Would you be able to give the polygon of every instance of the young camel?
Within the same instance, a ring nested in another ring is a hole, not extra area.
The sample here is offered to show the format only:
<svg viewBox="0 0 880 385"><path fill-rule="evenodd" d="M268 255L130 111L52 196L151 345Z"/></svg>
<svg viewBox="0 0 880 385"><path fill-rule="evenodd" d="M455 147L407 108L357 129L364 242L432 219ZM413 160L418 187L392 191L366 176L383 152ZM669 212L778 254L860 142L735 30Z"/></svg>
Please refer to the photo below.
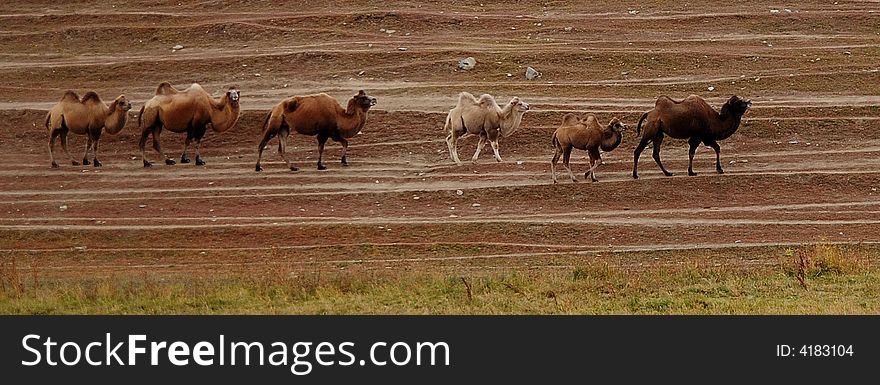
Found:
<svg viewBox="0 0 880 385"><path fill-rule="evenodd" d="M571 113L564 116L561 126L555 131L552 137L552 143L556 150L551 162L551 171L554 183L557 183L555 166L561 155L563 159L563 164L573 182L577 182L569 165L570 155L573 148L587 151L589 155L591 168L584 174L585 178L590 177L593 182L597 182L594 171L601 163L600 149L605 152L613 151L621 142L623 133L628 127L617 118L613 117L606 127L601 127L595 116L591 114L582 119Z"/></svg>
<svg viewBox="0 0 880 385"><path fill-rule="evenodd" d="M152 134L154 148L165 161L166 165L175 165L175 160L166 157L161 148L159 137L163 129L178 133L187 133L181 163L190 163L186 153L192 141L196 141L196 165L205 165L204 161L200 156L200 144L209 126L216 132L221 133L234 127L240 117L239 91L232 86L218 101L214 99L196 82L183 91L177 90L166 81L158 86L154 97L147 101L140 113L139 122L142 132L139 145L144 167L151 167L152 163L145 158L145 145L148 137Z"/></svg>
<svg viewBox="0 0 880 385"><path fill-rule="evenodd" d="M524 113L530 109L529 104L521 101L518 97L514 97L503 108L499 107L492 95L484 94L478 99L471 94L463 91L459 96L457 105L449 111L445 123L444 129L448 134L446 141L451 158L456 164L461 165L457 151L457 140L462 137L471 134L480 136L476 151L472 159L475 164L486 142L490 142L497 162L502 162L498 146L499 136L507 137L514 133L520 126Z"/></svg>
<svg viewBox="0 0 880 385"><path fill-rule="evenodd" d="M348 139L360 133L365 124L368 112L371 107L377 104L377 98L366 95L365 91L361 90L349 100L345 109L334 98L326 94L320 94L301 96L295 96L285 99L272 108L264 121L262 138L258 147L258 157L255 169L258 172L263 170L260 163L263 151L269 140L276 136L279 137L279 153L291 171L299 170L288 161L285 154L288 136L292 130L303 135L317 136L318 146L318 154L317 167L319 171L327 169L322 160L325 143L329 138L342 144L342 151L341 162L343 166L348 166L346 155L348 144Z"/></svg>
<svg viewBox="0 0 880 385"><path fill-rule="evenodd" d="M82 99L73 91L67 90L57 104L50 109L45 120L45 125L48 130L49 136L48 144L52 168L58 168L54 155L54 145L56 137L60 136L62 148L74 166L79 166L78 162L73 159L67 148L67 136L69 132L80 135L86 135L88 139L85 153L82 160L82 165L89 165L88 154L89 150L93 149L93 163L95 168L103 165L97 158L98 142L104 128L111 134L116 134L123 129L127 121L128 111L133 107L123 94L108 105L103 103L97 93L91 91L86 93Z"/></svg>
<svg viewBox="0 0 880 385"><path fill-rule="evenodd" d="M699 96L691 95L682 101L676 101L664 95L658 98L653 109L643 114L638 122L637 134L641 134L642 123L645 122L645 132L634 151L633 178L638 179L637 167L640 155L649 142L653 142L653 158L666 177L674 174L665 169L660 160L660 147L665 135L678 139L688 139L689 147L689 158L688 175L695 176L692 166L694 154L700 143L710 146L716 152L716 172L723 174L720 158L720 147L717 141L726 139L736 132L740 125L742 117L751 105L751 101L733 95L721 108L720 113L716 111Z"/></svg>

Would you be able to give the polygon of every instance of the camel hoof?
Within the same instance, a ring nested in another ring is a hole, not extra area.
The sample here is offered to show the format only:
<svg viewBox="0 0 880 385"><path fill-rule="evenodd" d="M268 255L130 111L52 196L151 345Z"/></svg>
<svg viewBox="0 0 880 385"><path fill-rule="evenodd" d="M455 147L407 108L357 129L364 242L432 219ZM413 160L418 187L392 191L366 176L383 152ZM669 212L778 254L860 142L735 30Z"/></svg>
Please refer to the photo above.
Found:
<svg viewBox="0 0 880 385"><path fill-rule="evenodd" d="M152 167L153 163L149 162L145 160L143 162L143 166L144 168L148 168Z"/></svg>
<svg viewBox="0 0 880 385"><path fill-rule="evenodd" d="M172 159L166 159L165 162L166 165L174 165L177 163Z"/></svg>
<svg viewBox="0 0 880 385"><path fill-rule="evenodd" d="M198 157L197 156L195 163L198 166L203 166L207 163L205 161Z"/></svg>
<svg viewBox="0 0 880 385"><path fill-rule="evenodd" d="M724 174L724 173L723 169L717 169L717 173L720 174Z"/></svg>
<svg viewBox="0 0 880 385"><path fill-rule="evenodd" d="M295 166L290 166L290 171L299 171L299 168Z"/></svg>
<svg viewBox="0 0 880 385"><path fill-rule="evenodd" d="M59 166L56 162L52 162L51 164L51 168L59 168Z"/></svg>
<svg viewBox="0 0 880 385"><path fill-rule="evenodd" d="M340 164L342 164L342 166L346 167L350 165L346 162L344 161Z"/></svg>
<svg viewBox="0 0 880 385"><path fill-rule="evenodd" d="M666 175L664 176L670 177L674 176L674 173L668 172L664 174Z"/></svg>
<svg viewBox="0 0 880 385"><path fill-rule="evenodd" d="M183 164L187 164L191 162L191 161L188 157L182 156L180 160L180 163Z"/></svg>
<svg viewBox="0 0 880 385"><path fill-rule="evenodd" d="M634 173L632 176L632 178L637 180L638 178L639 180L639 176L638 175Z"/></svg>
<svg viewBox="0 0 880 385"><path fill-rule="evenodd" d="M255 167L255 171L257 172L261 172L263 171L263 167L262 169L261 165L257 164Z"/></svg>
<svg viewBox="0 0 880 385"><path fill-rule="evenodd" d="M94 158L93 165L95 167L102 167L102 163L99 160L95 159Z"/></svg>
<svg viewBox="0 0 880 385"><path fill-rule="evenodd" d="M326 170L326 166L322 164L319 164L317 167L318 170Z"/></svg>
<svg viewBox="0 0 880 385"><path fill-rule="evenodd" d="M690 171L688 173L689 176L697 176L697 173Z"/></svg>
<svg viewBox="0 0 880 385"><path fill-rule="evenodd" d="M87 159L83 159L81 164L86 166L90 165L90 163Z"/></svg>
<svg viewBox="0 0 880 385"><path fill-rule="evenodd" d="M80 163L76 161L73 161L71 162L73 166L79 166L80 164Z"/></svg>

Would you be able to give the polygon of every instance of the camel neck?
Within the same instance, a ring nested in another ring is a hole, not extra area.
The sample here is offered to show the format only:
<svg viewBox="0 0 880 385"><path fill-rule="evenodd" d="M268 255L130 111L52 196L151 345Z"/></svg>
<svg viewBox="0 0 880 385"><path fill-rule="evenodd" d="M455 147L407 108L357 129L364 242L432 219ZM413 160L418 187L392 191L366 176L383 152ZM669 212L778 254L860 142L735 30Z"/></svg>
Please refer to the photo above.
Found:
<svg viewBox="0 0 880 385"><path fill-rule="evenodd" d="M606 152L615 149L621 143L622 139L622 134L614 131L610 125L606 127L606 128L602 136L602 140L600 144L601 149Z"/></svg>
<svg viewBox="0 0 880 385"><path fill-rule="evenodd" d="M719 124L715 127L712 130L715 135L715 140L722 140L727 138L736 132L741 122L741 115L737 115L730 112L729 105L724 104L719 115Z"/></svg>
<svg viewBox="0 0 880 385"><path fill-rule="evenodd" d="M122 130L126 124L127 118L127 111L118 107L117 103L114 100L107 109L104 127L108 133L115 134Z"/></svg>
<svg viewBox="0 0 880 385"><path fill-rule="evenodd" d="M226 94L217 102L213 103L215 108L212 112L211 123L214 131L221 132L225 131L233 127L236 123L239 117L240 107L237 105L233 106Z"/></svg>
<svg viewBox="0 0 880 385"><path fill-rule="evenodd" d="M352 137L360 132L365 124L367 111L362 108L358 107L355 100L351 99L348 104L337 125L342 136L346 138Z"/></svg>
<svg viewBox="0 0 880 385"><path fill-rule="evenodd" d="M519 127L521 123L524 113L520 112L521 113L514 112L510 104L508 104L505 108L501 110L500 114L500 128L502 136L505 137L512 135Z"/></svg>

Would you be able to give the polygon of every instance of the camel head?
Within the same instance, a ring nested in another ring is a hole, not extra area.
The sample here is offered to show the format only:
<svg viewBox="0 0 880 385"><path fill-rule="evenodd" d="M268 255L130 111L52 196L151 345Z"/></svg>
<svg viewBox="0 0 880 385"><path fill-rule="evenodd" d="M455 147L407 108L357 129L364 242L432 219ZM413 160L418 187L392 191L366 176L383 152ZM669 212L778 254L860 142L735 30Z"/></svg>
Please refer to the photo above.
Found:
<svg viewBox="0 0 880 385"><path fill-rule="evenodd" d="M119 107L122 111L127 112L132 109L132 105L131 104L124 95L121 95L115 99L114 103L118 109Z"/></svg>
<svg viewBox="0 0 880 385"><path fill-rule="evenodd" d="M737 116L742 116L751 106L751 100L746 99L742 99L735 95L734 95L725 103L730 110L730 112Z"/></svg>
<svg viewBox="0 0 880 385"><path fill-rule="evenodd" d="M609 123L608 127L614 132L619 134L620 133L624 132L628 127L627 125L621 122L618 118L614 117L613 117Z"/></svg>
<svg viewBox="0 0 880 385"><path fill-rule="evenodd" d="M512 107L514 112L523 113L526 111L530 110L530 107L528 103L522 101L517 97L516 96L512 98L508 104Z"/></svg>
<svg viewBox="0 0 880 385"><path fill-rule="evenodd" d="M366 111L371 107L377 104L377 99L368 95L362 90L360 90L357 95L353 96L353 99L357 105Z"/></svg>
<svg viewBox="0 0 880 385"><path fill-rule="evenodd" d="M226 94L227 97L230 102L231 106L236 107L239 105L240 93L241 92L234 87L230 87Z"/></svg>

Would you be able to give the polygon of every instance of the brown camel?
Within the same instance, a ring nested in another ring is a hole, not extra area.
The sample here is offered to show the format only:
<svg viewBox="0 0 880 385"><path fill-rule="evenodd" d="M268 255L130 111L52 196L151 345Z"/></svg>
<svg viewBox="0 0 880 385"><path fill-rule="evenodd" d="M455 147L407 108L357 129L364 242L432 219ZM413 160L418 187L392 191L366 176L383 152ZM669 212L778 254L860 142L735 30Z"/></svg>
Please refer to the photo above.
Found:
<svg viewBox="0 0 880 385"><path fill-rule="evenodd" d="M720 158L720 147L717 141L728 138L739 128L742 117L752 102L734 95L721 107L720 113L716 111L699 96L691 95L682 101L676 101L664 95L658 98L653 109L643 114L638 123L636 134L640 134L643 121L645 122L645 131L640 142L634 150L633 178L638 178L637 168L640 154L649 142L653 142L653 158L666 177L674 174L665 169L660 158L660 147L665 135L678 139L689 139L689 158L688 175L693 176L697 174L692 169L693 158L697 147L702 143L713 148L716 154L716 169L719 174L723 173Z"/></svg>
<svg viewBox="0 0 880 385"><path fill-rule="evenodd" d="M600 149L605 152L613 151L621 143L623 132L628 127L616 117L612 118L606 127L601 126L595 116L591 114L582 119L571 113L564 115L562 125L553 133L552 142L556 150L551 162L551 173L555 184L557 182L555 166L561 155L563 159L563 163L573 182L577 182L569 165L570 154L573 148L587 151L589 155L591 168L584 174L585 178L590 177L593 182L597 181L594 171L601 163Z"/></svg>
<svg viewBox="0 0 880 385"><path fill-rule="evenodd" d="M127 121L128 111L133 107L123 94L108 105L103 103L97 93L91 91L86 93L82 99L73 91L67 90L57 104L50 109L44 122L49 134L49 140L48 144L52 168L59 167L54 158L54 145L56 137L60 136L62 148L74 166L80 165L72 158L67 148L67 136L69 132L80 135L86 135L88 139L85 153L82 160L82 165L89 165L88 156L89 149L93 150L93 163L96 168L103 165L97 158L98 142L104 128L111 134L116 134L123 129Z"/></svg>
<svg viewBox="0 0 880 385"><path fill-rule="evenodd" d="M139 122L142 132L139 147L142 156L144 167L151 167L152 163L145 158L145 145L148 137L152 134L154 148L165 161L166 165L175 165L175 160L166 157L161 148L160 135L163 129L178 133L187 133L181 163L190 163L186 153L191 142L195 140L196 165L205 165L204 161L200 156L200 143L209 127L219 133L234 127L240 117L239 91L233 86L218 100L213 99L199 84L194 83L183 91L176 90L170 83L164 82L158 86L154 97L147 101L140 111Z"/></svg>
<svg viewBox="0 0 880 385"><path fill-rule="evenodd" d="M263 151L270 139L277 135L279 139L279 153L289 169L293 171L299 170L289 162L285 155L287 140L291 130L304 135L317 136L319 154L317 164L318 170L325 170L326 166L322 162L323 151L327 139L331 139L342 144L342 151L341 162L344 167L348 165L346 155L348 144L348 139L360 133L365 124L369 109L377 103L377 98L366 95L362 89L348 101L347 107L343 108L334 98L326 94L320 94L290 97L282 101L272 108L264 121L262 138L258 148L258 156L255 171L263 171L260 163Z"/></svg>
<svg viewBox="0 0 880 385"><path fill-rule="evenodd" d="M487 140L491 144L496 161L502 162L498 146L498 141L502 136L507 137L514 133L520 126L524 113L530 109L529 104L521 101L518 97L513 97L502 109L496 102L492 95L484 94L478 99L468 92L461 92L459 96L457 105L449 111L445 122L444 131L448 134L446 140L451 159L457 164L461 166L457 151L457 140L462 137L471 134L480 136L472 162L476 162Z"/></svg>

